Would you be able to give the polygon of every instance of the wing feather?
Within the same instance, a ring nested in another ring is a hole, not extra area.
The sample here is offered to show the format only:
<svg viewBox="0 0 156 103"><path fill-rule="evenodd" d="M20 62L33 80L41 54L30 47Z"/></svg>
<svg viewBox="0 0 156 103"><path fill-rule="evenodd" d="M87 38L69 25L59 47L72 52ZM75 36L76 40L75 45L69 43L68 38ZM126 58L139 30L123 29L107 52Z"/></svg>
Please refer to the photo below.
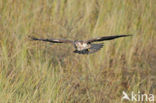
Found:
<svg viewBox="0 0 156 103"><path fill-rule="evenodd" d="M59 39L42 39L34 37L29 37L33 40L43 41L47 42L56 43L73 43L73 41L71 40Z"/></svg>
<svg viewBox="0 0 156 103"><path fill-rule="evenodd" d="M85 41L88 43L101 41L110 40L122 37L133 36L131 35L115 35L113 36L107 36L96 38L89 40Z"/></svg>

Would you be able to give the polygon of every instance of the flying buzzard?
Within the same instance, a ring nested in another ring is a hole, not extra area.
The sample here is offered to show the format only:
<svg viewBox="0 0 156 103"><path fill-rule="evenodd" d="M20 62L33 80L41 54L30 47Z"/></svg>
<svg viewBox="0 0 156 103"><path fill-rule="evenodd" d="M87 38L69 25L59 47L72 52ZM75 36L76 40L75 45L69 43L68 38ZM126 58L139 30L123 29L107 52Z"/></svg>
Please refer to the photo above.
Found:
<svg viewBox="0 0 156 103"><path fill-rule="evenodd" d="M103 47L103 43L101 43L91 44L94 42L98 42L102 41L115 39L117 38L130 36L132 35L116 35L112 36L107 36L96 38L89 40L84 41L78 40L73 40L57 39L40 39L35 37L31 37L32 40L45 41L45 42L58 43L70 43L74 45L75 49L76 50L72 52L82 54L88 54L93 53L99 50Z"/></svg>

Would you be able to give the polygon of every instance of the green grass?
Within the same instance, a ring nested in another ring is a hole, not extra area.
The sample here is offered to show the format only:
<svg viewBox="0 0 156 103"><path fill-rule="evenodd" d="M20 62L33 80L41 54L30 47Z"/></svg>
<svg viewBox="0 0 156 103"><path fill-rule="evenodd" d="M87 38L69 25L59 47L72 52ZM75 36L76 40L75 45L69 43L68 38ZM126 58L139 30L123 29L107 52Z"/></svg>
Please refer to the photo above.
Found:
<svg viewBox="0 0 156 103"><path fill-rule="evenodd" d="M156 30L155 32L156 25L155 21L156 13L156 8L154 0L24 0L0 0L0 103L120 103L123 90L129 93L132 91L136 92L140 91L144 93L156 93L156 88L153 86L156 85L156 72L155 68L156 56L155 52L156 50ZM123 38L105 42L104 48L95 54L87 55L82 55L71 53L75 49L70 45L58 44L54 44L32 41L28 37L29 35L41 38L53 38L76 39L83 40L106 35L115 35L118 34L133 34L133 37Z"/></svg>

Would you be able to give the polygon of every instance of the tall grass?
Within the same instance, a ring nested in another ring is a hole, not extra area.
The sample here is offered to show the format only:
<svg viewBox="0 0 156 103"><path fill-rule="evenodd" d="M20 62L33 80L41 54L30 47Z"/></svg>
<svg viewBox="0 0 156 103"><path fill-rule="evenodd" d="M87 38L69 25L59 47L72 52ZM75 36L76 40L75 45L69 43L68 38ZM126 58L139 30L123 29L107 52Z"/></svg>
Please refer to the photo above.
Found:
<svg viewBox="0 0 156 103"><path fill-rule="evenodd" d="M0 0L0 103L120 103L123 90L129 93L130 91L145 93L156 93L156 64L156 57L155 50L156 52L155 40L156 36L155 31L156 25L155 21L156 15L156 8L154 0ZM57 45L48 43L31 41L27 36L32 35L41 38L52 38L77 39L83 40L106 35L115 35L117 34L133 34L133 37L117 39L113 41L105 42L104 48L100 51L94 54L88 55L81 55L72 53L73 49L72 45L56 44Z"/></svg>

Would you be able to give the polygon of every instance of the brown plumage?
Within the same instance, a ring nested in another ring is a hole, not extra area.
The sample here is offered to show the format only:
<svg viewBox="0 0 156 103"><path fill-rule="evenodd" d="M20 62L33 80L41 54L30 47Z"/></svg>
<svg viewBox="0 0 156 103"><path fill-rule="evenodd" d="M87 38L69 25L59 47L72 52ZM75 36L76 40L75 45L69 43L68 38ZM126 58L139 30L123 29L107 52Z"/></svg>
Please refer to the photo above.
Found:
<svg viewBox="0 0 156 103"><path fill-rule="evenodd" d="M29 37L33 40L44 41L54 43L72 43L74 45L75 49L74 53L84 54L88 54L93 53L99 50L103 47L103 43L93 44L91 43L95 42L99 42L102 41L111 40L122 37L133 36L131 35L116 35L114 36L106 36L92 39L85 41L73 40L57 39L41 39L34 37Z"/></svg>

